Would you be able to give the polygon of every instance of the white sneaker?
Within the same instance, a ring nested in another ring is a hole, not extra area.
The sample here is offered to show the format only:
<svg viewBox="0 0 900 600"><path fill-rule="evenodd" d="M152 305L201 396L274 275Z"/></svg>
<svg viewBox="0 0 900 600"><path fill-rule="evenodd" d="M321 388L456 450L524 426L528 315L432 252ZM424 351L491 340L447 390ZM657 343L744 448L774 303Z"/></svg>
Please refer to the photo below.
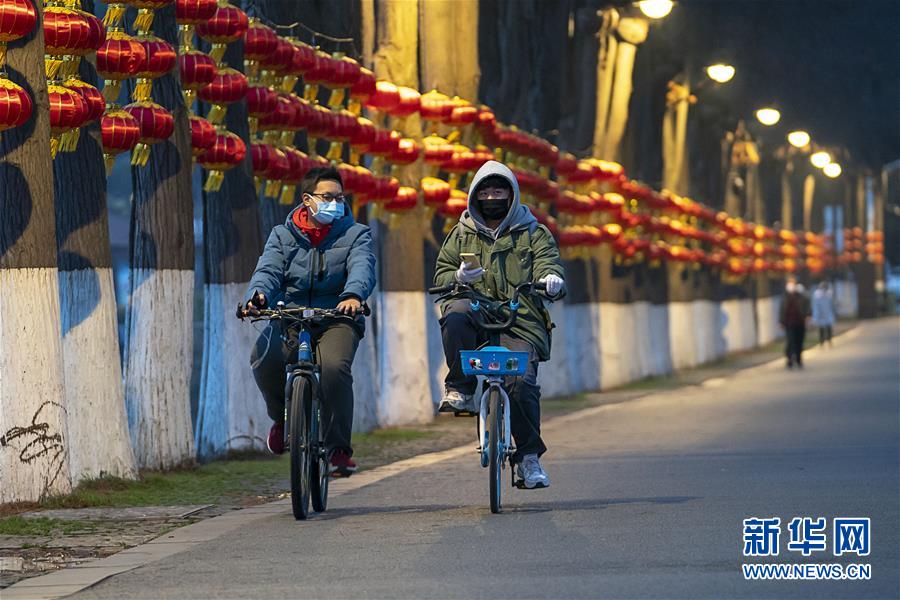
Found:
<svg viewBox="0 0 900 600"><path fill-rule="evenodd" d="M516 469L517 477L522 481L522 485L527 489L533 489L549 487L550 481L548 476L541 465L537 454L529 454L524 456L522 461L516 465Z"/></svg>
<svg viewBox="0 0 900 600"><path fill-rule="evenodd" d="M472 395L467 395L455 390L445 390L445 394L439 406L439 412L456 412L469 410L472 402Z"/></svg>

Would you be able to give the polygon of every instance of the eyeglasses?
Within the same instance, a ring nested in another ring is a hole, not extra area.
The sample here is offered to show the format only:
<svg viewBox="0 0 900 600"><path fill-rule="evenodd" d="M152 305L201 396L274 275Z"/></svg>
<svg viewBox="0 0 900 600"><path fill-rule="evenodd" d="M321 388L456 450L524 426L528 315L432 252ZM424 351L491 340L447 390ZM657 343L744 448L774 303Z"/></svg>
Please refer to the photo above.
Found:
<svg viewBox="0 0 900 600"><path fill-rule="evenodd" d="M307 195L314 196L323 198L325 202L333 202L331 201L344 202L347 198L347 196L342 194L340 195L333 195L329 193L310 193Z"/></svg>

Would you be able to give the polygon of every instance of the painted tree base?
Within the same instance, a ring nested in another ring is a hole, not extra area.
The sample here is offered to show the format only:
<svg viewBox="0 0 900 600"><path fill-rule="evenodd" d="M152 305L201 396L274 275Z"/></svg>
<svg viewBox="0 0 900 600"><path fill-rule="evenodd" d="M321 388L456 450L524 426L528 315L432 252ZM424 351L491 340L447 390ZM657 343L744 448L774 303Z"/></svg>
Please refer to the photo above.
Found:
<svg viewBox="0 0 900 600"><path fill-rule="evenodd" d="M59 271L59 286L62 322L70 470L73 484L85 479L109 475L133 479L137 474L126 420L123 385L118 343L115 295L112 270L108 268Z"/></svg>
<svg viewBox="0 0 900 600"><path fill-rule="evenodd" d="M780 326L779 321L781 301L781 295L776 296L764 297L756 300L756 315L757 319L756 328L756 344L760 346L768 344L782 337L783 331Z"/></svg>
<svg viewBox="0 0 900 600"><path fill-rule="evenodd" d="M137 466L141 469L168 469L195 460L190 407L190 383L193 354L193 270L170 270L136 269L131 272L132 281L127 322L125 393L129 427Z"/></svg>
<svg viewBox="0 0 900 600"><path fill-rule="evenodd" d="M834 298L835 310L838 317L847 318L856 318L858 314L858 291L856 281L851 281L839 280L834 282Z"/></svg>
<svg viewBox="0 0 900 600"><path fill-rule="evenodd" d="M752 299L730 299L720 302L720 328L722 332L723 347L719 354L750 349L757 345L756 325L754 315L754 307Z"/></svg>
<svg viewBox="0 0 900 600"><path fill-rule="evenodd" d="M264 450L271 421L267 415L264 400L255 382L250 365L250 353L262 327L258 324L254 326L235 317L235 309L246 291L247 283L205 284L205 315L202 372L196 430L196 447L200 459L210 459L234 450Z"/></svg>
<svg viewBox="0 0 900 600"><path fill-rule="evenodd" d="M69 468L69 441L67 432L59 313L58 272L55 268L36 268L0 269L0 482L0 503L36 501L51 495L66 493L71 487Z"/></svg>

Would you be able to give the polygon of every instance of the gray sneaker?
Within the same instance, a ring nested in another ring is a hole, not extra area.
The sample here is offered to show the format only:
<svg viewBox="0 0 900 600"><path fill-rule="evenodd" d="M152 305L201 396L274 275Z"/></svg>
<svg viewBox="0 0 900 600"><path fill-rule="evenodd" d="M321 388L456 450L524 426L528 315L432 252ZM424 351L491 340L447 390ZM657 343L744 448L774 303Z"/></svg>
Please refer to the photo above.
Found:
<svg viewBox="0 0 900 600"><path fill-rule="evenodd" d="M516 465L516 473L518 478L522 481L522 485L527 489L533 489L549 487L550 481L548 476L541 465L537 454L529 454L524 456L522 461Z"/></svg>
<svg viewBox="0 0 900 600"><path fill-rule="evenodd" d="M471 410L470 407L472 403L472 395L467 395L455 390L445 390L445 394L439 406L439 412L455 412Z"/></svg>

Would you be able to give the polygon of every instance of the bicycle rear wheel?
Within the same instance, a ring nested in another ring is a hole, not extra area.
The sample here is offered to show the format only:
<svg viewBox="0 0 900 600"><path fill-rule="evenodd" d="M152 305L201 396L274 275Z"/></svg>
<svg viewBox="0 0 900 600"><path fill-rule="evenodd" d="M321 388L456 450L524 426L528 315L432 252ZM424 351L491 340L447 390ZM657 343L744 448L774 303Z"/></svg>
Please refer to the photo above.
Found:
<svg viewBox="0 0 900 600"><path fill-rule="evenodd" d="M310 438L314 443L311 462L310 483L312 506L315 512L322 512L326 510L327 504L328 489L330 478L330 457L325 445L324 432L322 425L322 408L320 402L315 402L312 417L310 421Z"/></svg>
<svg viewBox="0 0 900 600"><path fill-rule="evenodd" d="M490 390L489 400L488 429L490 485L490 504L491 512L496 514L501 512L502 476L504 457L502 453L503 427L504 420L502 415L503 405L499 390L494 388Z"/></svg>
<svg viewBox="0 0 900 600"><path fill-rule="evenodd" d="M290 479L292 508L295 519L300 520L306 520L309 512L310 488L310 466L313 446L311 442L309 427L310 422L309 415L311 399L309 382L303 377L298 375L293 381L289 424L291 475Z"/></svg>

